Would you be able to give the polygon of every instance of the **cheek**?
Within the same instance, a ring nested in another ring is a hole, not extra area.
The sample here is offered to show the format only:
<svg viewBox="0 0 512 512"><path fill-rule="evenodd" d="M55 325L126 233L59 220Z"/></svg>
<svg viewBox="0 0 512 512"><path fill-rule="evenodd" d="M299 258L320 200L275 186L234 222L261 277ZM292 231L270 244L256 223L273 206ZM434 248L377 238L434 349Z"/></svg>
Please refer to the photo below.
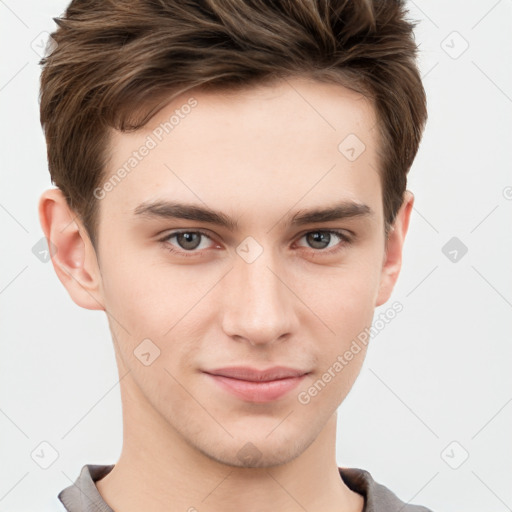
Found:
<svg viewBox="0 0 512 512"><path fill-rule="evenodd" d="M115 330L119 341L119 347L125 355L125 359L132 356L135 349L144 339L150 339L161 349L162 334L173 326L173 317L168 313L176 308L179 299L176 294L171 291L165 293L164 283L159 279L157 274L135 260L125 257L106 261L102 273L105 277L103 281L103 293L110 324Z"/></svg>
<svg viewBox="0 0 512 512"><path fill-rule="evenodd" d="M334 335L340 344L357 334L371 323L374 314L375 302L379 287L380 277L379 253L369 255L365 258L363 254L355 261L336 268L312 270L310 274L296 280L300 285L297 293L312 312L316 314L323 322L326 336Z"/></svg>
<svg viewBox="0 0 512 512"><path fill-rule="evenodd" d="M160 353L152 366L171 368L185 365L198 346L208 313L213 314L215 306L208 297L208 291L215 283L215 276L210 274L203 279L193 279L191 267L187 270L183 267L172 268L161 264L144 265L141 258L124 258L105 260L102 273L109 278L104 280L103 291L110 324L113 329L125 362L130 368L139 368L140 362L135 359L138 352L145 351Z"/></svg>
<svg viewBox="0 0 512 512"><path fill-rule="evenodd" d="M311 330L313 343L309 350L316 355L318 375L303 392L301 404L311 402L320 409L334 410L346 397L358 376L366 355L369 338L367 334L373 320L375 291L377 279L354 272L348 277L331 281L330 292L324 292L322 303L318 302L318 315L328 329L323 326ZM318 326L320 322L316 321L314 326Z"/></svg>

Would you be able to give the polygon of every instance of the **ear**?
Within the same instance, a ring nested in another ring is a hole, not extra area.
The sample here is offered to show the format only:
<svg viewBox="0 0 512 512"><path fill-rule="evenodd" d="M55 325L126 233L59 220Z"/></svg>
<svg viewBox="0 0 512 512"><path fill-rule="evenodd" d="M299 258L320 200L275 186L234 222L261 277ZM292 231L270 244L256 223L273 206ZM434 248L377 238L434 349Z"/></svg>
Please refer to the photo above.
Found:
<svg viewBox="0 0 512 512"><path fill-rule="evenodd" d="M94 310L104 310L101 285L101 277L94 248L81 221L69 207L61 189L47 189L40 197L38 209L40 222L45 236L49 242L50 253L53 265L58 277L75 303L84 308Z"/></svg>
<svg viewBox="0 0 512 512"><path fill-rule="evenodd" d="M398 277L401 267L403 246L406 234L408 229L410 217L414 201L414 196L411 191L405 190L403 202L397 214L394 222L391 228L387 239L381 275L380 287L378 292L375 306L379 306L385 303L389 299Z"/></svg>

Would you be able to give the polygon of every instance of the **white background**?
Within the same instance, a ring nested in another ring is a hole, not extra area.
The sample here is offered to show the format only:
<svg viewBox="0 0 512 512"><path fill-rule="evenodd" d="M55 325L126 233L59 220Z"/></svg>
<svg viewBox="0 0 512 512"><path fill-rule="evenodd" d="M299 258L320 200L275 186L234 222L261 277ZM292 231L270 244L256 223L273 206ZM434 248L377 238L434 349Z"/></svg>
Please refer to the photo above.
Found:
<svg viewBox="0 0 512 512"><path fill-rule="evenodd" d="M390 303L399 300L405 309L373 339L358 381L339 410L338 465L368 469L375 480L391 488L402 500L427 506L435 511L512 511L512 346L511 339L512 281L512 0L452 1L409 1L410 18L420 20L415 32L421 53L419 62L428 98L429 119L419 152L410 174L408 188L414 192L416 201L406 244L402 273ZM75 480L83 464L115 464L120 453L122 436L120 394L113 350L105 314L76 307L58 280L50 263L37 260L31 249L43 236L37 215L37 202L42 190L51 186L38 108L39 55L34 50L41 32L55 30L52 17L60 15L67 1L21 2L0 1L2 66L0 71L1 139L0 219L2 247L0 254L0 512L59 510L56 494ZM58 459L47 469L39 468L30 455L44 440L58 451ZM454 263L441 250L454 235L469 248L467 254Z"/></svg>

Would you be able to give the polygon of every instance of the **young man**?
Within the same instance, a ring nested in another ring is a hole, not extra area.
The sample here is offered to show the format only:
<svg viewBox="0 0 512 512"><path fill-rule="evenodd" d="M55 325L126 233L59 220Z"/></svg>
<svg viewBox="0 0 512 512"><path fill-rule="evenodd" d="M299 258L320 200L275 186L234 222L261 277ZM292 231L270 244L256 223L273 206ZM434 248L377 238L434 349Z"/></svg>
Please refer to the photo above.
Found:
<svg viewBox="0 0 512 512"><path fill-rule="evenodd" d="M401 1L287 1L84 1L73 1L58 24L52 53L42 60L41 117L48 146L49 169L56 188L44 191L39 204L40 221L52 249L54 270L74 301L81 307L106 311L114 343L123 405L123 449L115 466L85 465L75 483L58 494L67 511L305 511L312 512L428 511L422 506L406 504L363 469L337 467L335 455L337 409L351 389L363 363L375 307L387 303L400 271L402 250L414 196L406 190L406 175L416 154L427 115L425 95L416 65L412 25Z"/></svg>

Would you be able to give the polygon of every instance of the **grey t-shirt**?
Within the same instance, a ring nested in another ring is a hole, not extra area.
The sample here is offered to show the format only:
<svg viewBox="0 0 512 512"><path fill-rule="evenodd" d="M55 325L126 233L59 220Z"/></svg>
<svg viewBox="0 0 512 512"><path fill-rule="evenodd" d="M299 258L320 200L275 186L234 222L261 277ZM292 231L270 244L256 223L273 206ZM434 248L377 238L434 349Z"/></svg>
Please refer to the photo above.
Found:
<svg viewBox="0 0 512 512"><path fill-rule="evenodd" d="M365 499L364 512L432 512L431 510L422 506L405 504L391 491L386 487L374 481L370 473L366 470L355 468L338 468L342 479L350 489L362 495ZM101 497L94 482L101 479L113 469L114 465L89 465L83 466L80 474L74 484L64 489L58 494L58 498L68 512L114 512Z"/></svg>

